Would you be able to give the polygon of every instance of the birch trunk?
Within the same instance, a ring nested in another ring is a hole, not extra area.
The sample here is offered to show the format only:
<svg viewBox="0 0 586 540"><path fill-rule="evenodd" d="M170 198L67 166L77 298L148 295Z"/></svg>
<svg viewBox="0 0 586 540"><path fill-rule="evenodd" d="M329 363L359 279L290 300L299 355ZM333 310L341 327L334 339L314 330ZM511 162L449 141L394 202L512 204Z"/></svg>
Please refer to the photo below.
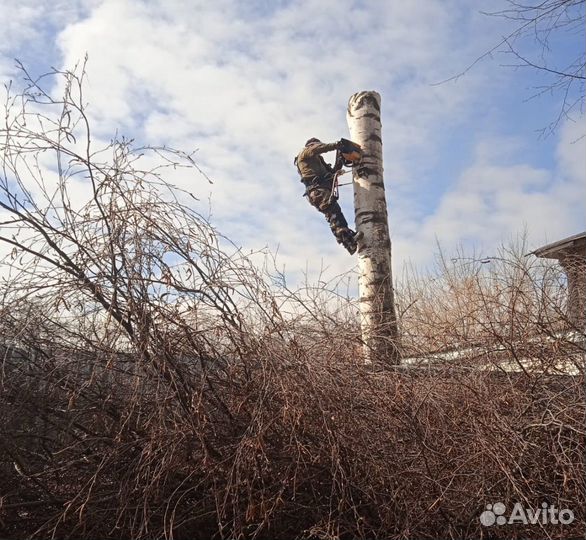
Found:
<svg viewBox="0 0 586 540"><path fill-rule="evenodd" d="M360 312L362 337L364 344L365 361L379 366L398 364L400 359L391 264L391 245L384 185L380 112L380 95L375 92L359 92L350 98L348 106L347 119L350 131L351 140L361 145L364 155L361 163L353 169L353 179L356 229L363 235L358 247Z"/></svg>

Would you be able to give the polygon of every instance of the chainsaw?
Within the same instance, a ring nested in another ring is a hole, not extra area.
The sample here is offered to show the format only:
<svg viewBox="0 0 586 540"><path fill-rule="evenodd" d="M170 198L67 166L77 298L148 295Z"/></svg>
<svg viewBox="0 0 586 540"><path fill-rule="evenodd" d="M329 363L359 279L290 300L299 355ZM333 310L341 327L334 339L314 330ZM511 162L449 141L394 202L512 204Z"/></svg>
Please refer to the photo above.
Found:
<svg viewBox="0 0 586 540"><path fill-rule="evenodd" d="M336 159L336 165L335 169L339 169L344 166L349 167L355 166L361 161L363 154L361 146L354 142L344 138L340 139L341 144L341 148L338 149Z"/></svg>

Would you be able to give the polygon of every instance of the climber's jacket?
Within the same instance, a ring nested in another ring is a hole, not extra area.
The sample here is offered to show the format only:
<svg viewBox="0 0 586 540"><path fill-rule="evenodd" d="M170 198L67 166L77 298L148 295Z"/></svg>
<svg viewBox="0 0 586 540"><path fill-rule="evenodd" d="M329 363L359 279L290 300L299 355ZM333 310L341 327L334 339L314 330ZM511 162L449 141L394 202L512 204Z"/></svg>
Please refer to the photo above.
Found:
<svg viewBox="0 0 586 540"><path fill-rule="evenodd" d="M313 189L321 187L331 189L333 176L337 169L326 163L321 154L339 149L342 143L338 141L339 142L326 144L322 143L313 143L303 148L295 159L295 163L301 178L301 182L306 186L306 194Z"/></svg>

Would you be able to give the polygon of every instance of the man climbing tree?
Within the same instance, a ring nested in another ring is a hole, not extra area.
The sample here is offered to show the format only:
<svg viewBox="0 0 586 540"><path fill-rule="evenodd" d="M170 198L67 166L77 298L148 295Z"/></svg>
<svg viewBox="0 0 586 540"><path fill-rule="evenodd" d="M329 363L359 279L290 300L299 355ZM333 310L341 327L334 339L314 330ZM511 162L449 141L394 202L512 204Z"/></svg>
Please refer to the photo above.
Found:
<svg viewBox="0 0 586 540"><path fill-rule="evenodd" d="M304 196L307 196L309 203L324 214L338 243L343 245L350 254L355 254L357 247L357 234L350 229L337 200L337 175L341 170L343 165L351 163L342 152L354 150L356 154L359 148L349 141L343 139L335 143L325 144L316 138L311 138L306 142L305 146L294 160L301 178L301 182L307 187ZM326 163L321 154L335 150L339 150L334 167Z"/></svg>

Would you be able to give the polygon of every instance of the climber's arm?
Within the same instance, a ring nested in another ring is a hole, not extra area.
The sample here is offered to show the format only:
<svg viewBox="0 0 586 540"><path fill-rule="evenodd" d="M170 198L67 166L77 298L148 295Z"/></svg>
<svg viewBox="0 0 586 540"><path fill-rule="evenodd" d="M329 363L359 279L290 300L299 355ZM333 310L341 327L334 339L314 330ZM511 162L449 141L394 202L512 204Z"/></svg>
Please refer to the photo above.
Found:
<svg viewBox="0 0 586 540"><path fill-rule="evenodd" d="M341 143L338 141L334 143L324 143L314 144L306 148L304 152L308 157L312 157L317 155L336 150L340 147Z"/></svg>

